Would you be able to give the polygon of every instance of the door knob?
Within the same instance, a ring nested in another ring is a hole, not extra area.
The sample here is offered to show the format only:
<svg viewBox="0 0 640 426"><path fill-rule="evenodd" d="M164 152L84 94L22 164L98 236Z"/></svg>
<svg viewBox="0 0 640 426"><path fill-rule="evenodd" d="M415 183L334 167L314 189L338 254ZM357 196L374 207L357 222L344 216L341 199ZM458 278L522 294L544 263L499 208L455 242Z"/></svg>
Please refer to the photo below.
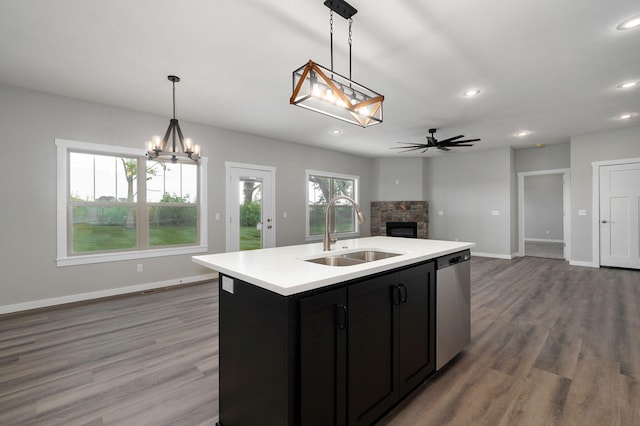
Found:
<svg viewBox="0 0 640 426"><path fill-rule="evenodd" d="M608 223L607 220L603 220L600 222L604 224Z"/></svg>

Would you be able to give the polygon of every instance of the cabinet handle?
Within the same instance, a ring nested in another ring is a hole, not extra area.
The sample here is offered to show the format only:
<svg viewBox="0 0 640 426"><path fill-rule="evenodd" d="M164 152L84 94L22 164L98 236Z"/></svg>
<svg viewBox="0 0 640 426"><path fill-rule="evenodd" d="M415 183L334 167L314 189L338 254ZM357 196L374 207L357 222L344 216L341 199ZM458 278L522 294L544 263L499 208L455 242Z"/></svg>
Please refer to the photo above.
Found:
<svg viewBox="0 0 640 426"><path fill-rule="evenodd" d="M342 304L338 305L338 328L342 330L346 329L347 328L348 320L348 311L346 305Z"/></svg>
<svg viewBox="0 0 640 426"><path fill-rule="evenodd" d="M400 303L406 303L408 294L407 291L407 287L403 284L399 284L398 287L400 295Z"/></svg>
<svg viewBox="0 0 640 426"><path fill-rule="evenodd" d="M399 286L395 286L391 287L392 291L392 296L394 306L395 305L399 305L401 302L401 298Z"/></svg>

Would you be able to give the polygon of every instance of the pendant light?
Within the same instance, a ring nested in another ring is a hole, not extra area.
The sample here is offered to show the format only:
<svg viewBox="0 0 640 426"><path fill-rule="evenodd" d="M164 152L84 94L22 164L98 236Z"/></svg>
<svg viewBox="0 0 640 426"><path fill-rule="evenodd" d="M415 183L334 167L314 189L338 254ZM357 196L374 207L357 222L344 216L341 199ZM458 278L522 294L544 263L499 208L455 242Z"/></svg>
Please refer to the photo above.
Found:
<svg viewBox="0 0 640 426"><path fill-rule="evenodd" d="M163 138L159 136L153 136L152 141L147 141L147 158L155 161L159 161L175 163L196 162L200 159L200 145L194 145L192 139L188 138L184 138L178 121L175 116L175 83L180 81L180 77L169 75L168 80L172 82L173 90L173 116Z"/></svg>
<svg viewBox="0 0 640 426"><path fill-rule="evenodd" d="M323 3L330 9L330 34L331 56L331 69L327 69L311 60L306 64L293 71L293 92L289 103L363 127L368 127L382 122L382 104L384 100L384 96L356 82L351 79L352 18L358 11L344 0L327 0ZM349 21L349 78L343 76L333 71L333 15L334 11Z"/></svg>

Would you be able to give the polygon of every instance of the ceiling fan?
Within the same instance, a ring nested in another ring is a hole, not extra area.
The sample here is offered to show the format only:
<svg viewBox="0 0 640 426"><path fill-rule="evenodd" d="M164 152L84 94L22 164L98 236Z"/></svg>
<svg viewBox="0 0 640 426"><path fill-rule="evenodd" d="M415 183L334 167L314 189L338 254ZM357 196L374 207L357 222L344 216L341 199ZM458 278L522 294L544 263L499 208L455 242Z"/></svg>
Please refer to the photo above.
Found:
<svg viewBox="0 0 640 426"><path fill-rule="evenodd" d="M450 147L461 147L474 146L470 143L482 140L478 138L477 139L459 140L459 139L464 137L464 135L460 135L439 141L436 139L434 135L437 129L431 128L429 131L430 135L426 136L427 144L421 143L397 142L400 144L404 144L407 146L393 147L389 149L405 149L401 152L407 152L420 150L424 153L430 148L434 147L443 151L450 151Z"/></svg>

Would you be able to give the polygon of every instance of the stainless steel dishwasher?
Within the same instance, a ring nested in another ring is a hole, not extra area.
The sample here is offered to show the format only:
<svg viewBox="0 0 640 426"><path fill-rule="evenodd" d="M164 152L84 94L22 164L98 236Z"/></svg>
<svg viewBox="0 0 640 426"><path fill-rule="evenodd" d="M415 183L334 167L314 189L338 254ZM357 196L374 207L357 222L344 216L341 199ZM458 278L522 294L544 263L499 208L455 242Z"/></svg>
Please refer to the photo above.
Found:
<svg viewBox="0 0 640 426"><path fill-rule="evenodd" d="M470 343L470 250L463 251L437 258L436 287L436 370L440 369Z"/></svg>

